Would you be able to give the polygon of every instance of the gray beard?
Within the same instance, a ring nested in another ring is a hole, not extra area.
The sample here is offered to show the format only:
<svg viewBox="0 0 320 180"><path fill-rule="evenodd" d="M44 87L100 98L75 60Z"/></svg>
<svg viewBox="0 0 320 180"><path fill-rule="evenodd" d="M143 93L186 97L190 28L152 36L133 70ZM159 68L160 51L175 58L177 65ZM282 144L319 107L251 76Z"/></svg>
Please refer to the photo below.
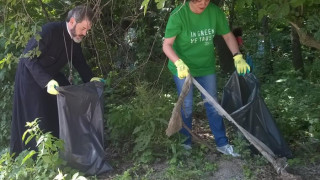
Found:
<svg viewBox="0 0 320 180"><path fill-rule="evenodd" d="M74 26L74 28L70 29L70 33L74 42L79 43L82 41L82 37L81 39L77 39L76 37L75 28L77 26Z"/></svg>
<svg viewBox="0 0 320 180"><path fill-rule="evenodd" d="M78 39L74 37L72 38L75 43L79 43L83 40L82 39Z"/></svg>

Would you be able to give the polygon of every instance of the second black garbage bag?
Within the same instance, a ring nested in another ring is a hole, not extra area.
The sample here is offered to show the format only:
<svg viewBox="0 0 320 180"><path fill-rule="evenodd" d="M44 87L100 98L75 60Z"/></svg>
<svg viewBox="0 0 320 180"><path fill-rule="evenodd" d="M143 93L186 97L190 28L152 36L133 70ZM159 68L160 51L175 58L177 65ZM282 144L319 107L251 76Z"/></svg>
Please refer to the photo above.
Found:
<svg viewBox="0 0 320 180"><path fill-rule="evenodd" d="M62 158L67 161L68 165L81 171L88 175L97 175L113 169L106 160L106 155L104 149L104 136L103 113L103 88L104 84L100 82L90 82L83 84L58 87L59 94L57 97L59 117L59 128L60 132L59 136L64 142L64 149L61 153Z"/></svg>
<svg viewBox="0 0 320 180"><path fill-rule="evenodd" d="M279 157L285 157L290 158L292 157L292 153L276 125L274 120L264 101L259 94L259 84L257 78L252 74L248 74L245 76L239 76L236 72L232 74L229 80L225 86L223 91L223 95L221 104L224 109L229 113L236 122L270 148L273 152L273 153Z"/></svg>

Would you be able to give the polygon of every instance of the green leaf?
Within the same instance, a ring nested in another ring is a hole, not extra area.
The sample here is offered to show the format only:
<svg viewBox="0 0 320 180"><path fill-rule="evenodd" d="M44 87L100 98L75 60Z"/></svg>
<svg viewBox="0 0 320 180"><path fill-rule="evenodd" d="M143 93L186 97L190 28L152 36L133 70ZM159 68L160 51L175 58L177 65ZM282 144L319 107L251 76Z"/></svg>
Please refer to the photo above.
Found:
<svg viewBox="0 0 320 180"><path fill-rule="evenodd" d="M27 156L25 156L25 157L22 161L21 166L23 164L30 158L35 154L37 153L33 150L29 152Z"/></svg>
<svg viewBox="0 0 320 180"><path fill-rule="evenodd" d="M287 16L290 12L290 7L289 3L284 3L286 4L283 4L280 13L281 11L282 16Z"/></svg>
<svg viewBox="0 0 320 180"><path fill-rule="evenodd" d="M32 130L28 129L27 129L24 133L22 137L23 142L24 141L25 137L27 134L28 133Z"/></svg>
<svg viewBox="0 0 320 180"><path fill-rule="evenodd" d="M33 139L35 135L34 136L33 134L29 136L25 142L25 144L27 144Z"/></svg>
<svg viewBox="0 0 320 180"><path fill-rule="evenodd" d="M304 4L305 0L291 0L290 2L291 6L295 8Z"/></svg>
<svg viewBox="0 0 320 180"><path fill-rule="evenodd" d="M157 4L157 9L162 9L164 7L166 0L156 0Z"/></svg>
<svg viewBox="0 0 320 180"><path fill-rule="evenodd" d="M75 173L72 177L72 180L86 180L88 179L82 176L79 176L79 172Z"/></svg>
<svg viewBox="0 0 320 180"><path fill-rule="evenodd" d="M64 180L67 175L66 173L65 176L62 172L62 170L61 172L59 168L58 171L59 172L58 175L55 176L54 180Z"/></svg>
<svg viewBox="0 0 320 180"><path fill-rule="evenodd" d="M43 161L47 164L51 164L52 162L52 160L50 156L45 155L41 157L43 158Z"/></svg>
<svg viewBox="0 0 320 180"><path fill-rule="evenodd" d="M135 128L132 134L136 134L137 132L141 131L142 126L139 126Z"/></svg>
<svg viewBox="0 0 320 180"><path fill-rule="evenodd" d="M38 34L37 34L33 37L35 37L35 40L39 42L39 41L41 38L42 37Z"/></svg>
<svg viewBox="0 0 320 180"><path fill-rule="evenodd" d="M263 17L267 15L267 11L264 9L260 9L258 12L258 19L261 20L262 20Z"/></svg>
<svg viewBox="0 0 320 180"><path fill-rule="evenodd" d="M147 8L150 0L144 0L141 5L141 8L145 9L144 10L144 16L146 14Z"/></svg>
<svg viewBox="0 0 320 180"><path fill-rule="evenodd" d="M63 141L59 139L56 141L55 140L55 144L57 148L62 149L64 148L64 141Z"/></svg>
<svg viewBox="0 0 320 180"><path fill-rule="evenodd" d="M45 137L43 135L41 136L40 137L37 141L36 147L37 146L44 141Z"/></svg>
<svg viewBox="0 0 320 180"><path fill-rule="evenodd" d="M279 5L277 4L271 4L267 9L267 11L271 13L272 14L280 13L279 12Z"/></svg>

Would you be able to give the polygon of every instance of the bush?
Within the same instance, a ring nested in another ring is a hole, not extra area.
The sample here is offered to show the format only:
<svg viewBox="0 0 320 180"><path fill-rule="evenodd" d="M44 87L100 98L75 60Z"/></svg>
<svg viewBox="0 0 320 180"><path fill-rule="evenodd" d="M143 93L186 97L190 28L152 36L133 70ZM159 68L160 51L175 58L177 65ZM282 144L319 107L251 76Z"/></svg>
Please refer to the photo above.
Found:
<svg viewBox="0 0 320 180"><path fill-rule="evenodd" d="M32 150L26 150L22 152L14 159L14 154L11 155L8 150L4 150L1 154L0 163L0 179L32 179L37 180L48 179L52 179L62 174L62 172L57 173L59 167L63 167L64 171L72 173L76 173L76 171L72 169L65 166L66 162L59 158L59 151L63 149L63 141L53 136L49 133L43 134L38 125L38 118L32 122L28 122L27 125L28 128L24 134L23 139L26 144L33 138L35 138L37 143L38 151ZM72 179L68 175L64 175L64 178ZM77 173L74 178L76 179L80 177Z"/></svg>
<svg viewBox="0 0 320 180"><path fill-rule="evenodd" d="M110 139L115 146L125 151L131 151L136 158L143 162L147 162L153 159L153 158L157 153L154 152L166 150L170 141L166 136L165 132L171 113L173 106L173 99L170 95L161 93L161 91L154 89L147 83L140 83L136 86L135 91L136 95L132 97L126 102L118 102L118 104L109 104L108 121L108 127L110 131ZM133 149L129 149L130 146L133 145Z"/></svg>

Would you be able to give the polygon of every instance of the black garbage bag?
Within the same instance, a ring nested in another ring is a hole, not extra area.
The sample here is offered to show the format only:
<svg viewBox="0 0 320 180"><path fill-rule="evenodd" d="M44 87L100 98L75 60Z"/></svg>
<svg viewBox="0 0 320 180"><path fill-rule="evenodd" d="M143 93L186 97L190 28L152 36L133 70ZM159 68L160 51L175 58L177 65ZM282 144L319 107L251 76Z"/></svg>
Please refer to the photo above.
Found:
<svg viewBox="0 0 320 180"><path fill-rule="evenodd" d="M99 82L90 82L83 84L58 87L59 95L57 95L57 104L58 104L60 139L64 140L64 151L61 152L61 157L67 161L68 165L81 171L88 175L97 175L113 169L106 160L106 155L104 149L103 101L103 83Z"/></svg>
<svg viewBox="0 0 320 180"><path fill-rule="evenodd" d="M237 123L261 141L271 149L273 153L279 157L285 157L290 158L292 157L292 153L278 129L273 119L271 114L266 105L264 101L259 94L259 86L258 81L255 76L251 73L244 76L240 76L235 72L234 72L225 86L223 91L223 95L221 105L233 118Z"/></svg>

